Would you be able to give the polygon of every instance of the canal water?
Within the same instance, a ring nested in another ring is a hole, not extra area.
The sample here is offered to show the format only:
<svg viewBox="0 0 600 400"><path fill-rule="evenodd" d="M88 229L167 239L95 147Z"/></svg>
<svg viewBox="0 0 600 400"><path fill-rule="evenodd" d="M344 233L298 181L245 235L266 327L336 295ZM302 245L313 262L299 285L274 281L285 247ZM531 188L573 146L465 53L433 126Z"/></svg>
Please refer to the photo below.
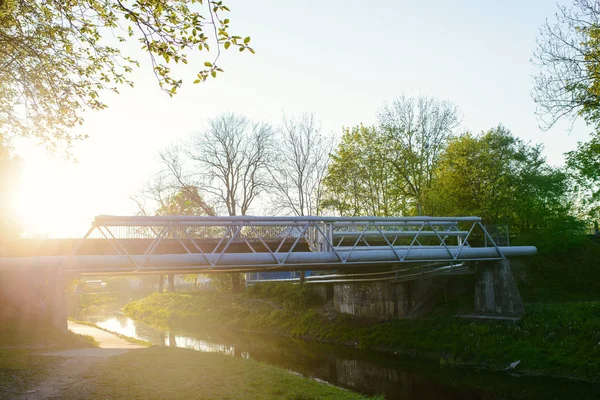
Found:
<svg viewBox="0 0 600 400"><path fill-rule="evenodd" d="M409 358L360 350L342 346L332 346L261 334L235 332L211 329L187 331L157 328L129 318L117 312L105 312L97 315L87 315L84 319L108 330L149 342L155 345L189 348L204 352L216 352L236 357L249 358L282 367L290 371L337 386L368 395L384 395L386 400L468 399L600 399L600 385L582 384L560 379L527 377L520 376L516 373L488 373L442 365L432 361L414 360Z"/></svg>

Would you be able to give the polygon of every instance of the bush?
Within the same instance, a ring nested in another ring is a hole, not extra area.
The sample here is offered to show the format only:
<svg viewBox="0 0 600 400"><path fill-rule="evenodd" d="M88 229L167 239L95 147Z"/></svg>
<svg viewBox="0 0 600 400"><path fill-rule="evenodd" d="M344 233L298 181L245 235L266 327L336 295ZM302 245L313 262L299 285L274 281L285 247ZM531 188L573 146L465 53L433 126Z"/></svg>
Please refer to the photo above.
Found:
<svg viewBox="0 0 600 400"><path fill-rule="evenodd" d="M268 299L281 303L286 308L296 310L314 307L320 305L321 300L308 284L303 285L286 282L265 282L255 284L249 287L247 293L248 297Z"/></svg>

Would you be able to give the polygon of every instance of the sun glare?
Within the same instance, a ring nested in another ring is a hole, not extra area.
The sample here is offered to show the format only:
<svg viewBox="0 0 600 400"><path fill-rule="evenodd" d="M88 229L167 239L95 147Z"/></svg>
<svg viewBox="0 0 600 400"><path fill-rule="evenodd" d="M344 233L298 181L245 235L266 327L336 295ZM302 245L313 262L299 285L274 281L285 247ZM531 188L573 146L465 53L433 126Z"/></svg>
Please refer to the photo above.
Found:
<svg viewBox="0 0 600 400"><path fill-rule="evenodd" d="M76 169L77 165L54 156L47 155L43 149L31 147L20 148L19 155L23 158L24 163L13 199L15 211L22 228L22 235L28 237L78 237L83 235L93 215L87 215L85 207L85 189L78 184Z"/></svg>

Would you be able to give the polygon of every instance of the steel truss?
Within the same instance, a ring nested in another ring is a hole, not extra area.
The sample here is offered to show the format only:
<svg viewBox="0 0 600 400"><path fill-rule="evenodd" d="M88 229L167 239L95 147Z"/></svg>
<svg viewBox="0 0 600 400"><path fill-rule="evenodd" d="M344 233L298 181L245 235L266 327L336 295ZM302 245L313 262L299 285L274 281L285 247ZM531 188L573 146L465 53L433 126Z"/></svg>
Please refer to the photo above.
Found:
<svg viewBox="0 0 600 400"><path fill-rule="evenodd" d="M226 217L172 216L97 216L86 234L68 257L44 257L46 264L59 264L66 270L87 273L155 273L164 271L181 272L216 272L235 271L246 272L276 270L326 269L359 266L388 266L402 263L429 262L448 262L452 264L476 260L498 260L506 257L534 255L538 249L532 246L498 246L477 217L266 217L248 216ZM103 238L111 244L113 254L81 255L77 251L90 238ZM132 239L146 239L147 246L143 252L128 251L128 242ZM158 254L156 250L168 241L173 251L169 254Z"/></svg>

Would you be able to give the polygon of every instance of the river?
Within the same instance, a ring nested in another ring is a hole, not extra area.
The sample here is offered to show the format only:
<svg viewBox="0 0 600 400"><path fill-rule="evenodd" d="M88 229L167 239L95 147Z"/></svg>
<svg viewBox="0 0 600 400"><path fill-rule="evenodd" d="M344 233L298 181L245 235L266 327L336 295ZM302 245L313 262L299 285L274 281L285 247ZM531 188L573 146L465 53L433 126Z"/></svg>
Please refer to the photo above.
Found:
<svg viewBox="0 0 600 400"><path fill-rule="evenodd" d="M149 342L155 345L189 348L204 352L216 352L237 357L249 358L282 367L292 372L368 395L384 395L386 400L466 399L600 399L600 386L573 382L561 379L520 376L516 373L492 373L448 366L439 366L437 362L426 361L356 349L344 346L333 346L262 334L225 331L212 329L187 331L157 328L129 318L117 312L105 312L95 315L87 315L84 319L108 330Z"/></svg>

